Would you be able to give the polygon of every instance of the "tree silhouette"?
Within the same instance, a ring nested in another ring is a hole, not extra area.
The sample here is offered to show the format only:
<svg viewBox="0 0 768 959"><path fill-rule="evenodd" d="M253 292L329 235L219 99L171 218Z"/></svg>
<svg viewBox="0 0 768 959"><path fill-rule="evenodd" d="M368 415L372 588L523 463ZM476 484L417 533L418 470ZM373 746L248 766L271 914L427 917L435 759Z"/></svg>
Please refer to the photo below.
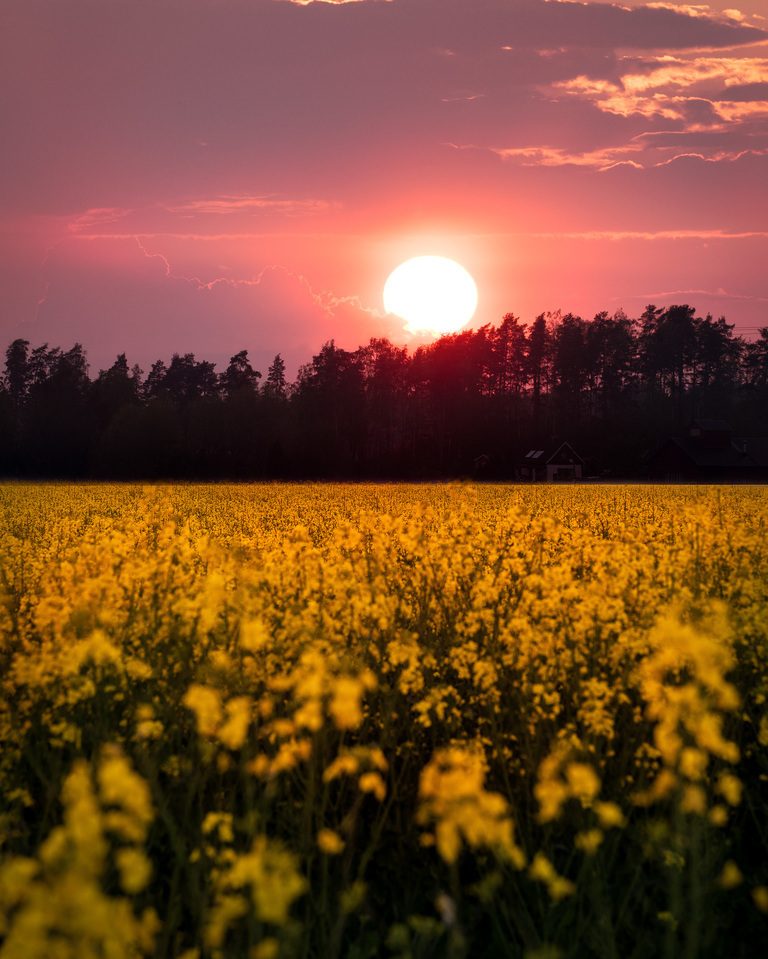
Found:
<svg viewBox="0 0 768 959"><path fill-rule="evenodd" d="M277 354L274 359L268 370L267 376L264 389L265 393L272 398L281 400L287 398L287 390L286 369L285 364L280 354Z"/></svg>
<svg viewBox="0 0 768 959"><path fill-rule="evenodd" d="M248 359L248 350L242 350L232 357L226 370L221 375L219 381L220 388L225 396L230 397L241 391L254 392L258 387L258 381L261 377L261 373L253 369Z"/></svg>
<svg viewBox="0 0 768 959"><path fill-rule="evenodd" d="M532 386L532 391L534 418L538 425L540 418L542 389L551 349L551 338L544 314L540 314L533 322L528 337L526 357L526 365Z"/></svg>
<svg viewBox="0 0 768 959"><path fill-rule="evenodd" d="M601 311L590 322L573 314L540 314L528 325L509 312L498 323L439 338L411 352L380 337L350 352L329 341L300 369L294 385L289 383L281 354L276 354L262 385L245 349L234 354L220 375L213 364L184 352L152 364L147 377L122 354L91 381L85 352L78 343L66 350L16 339L7 347L0 389L0 471L9 476L196 478L317 477L424 477L468 475L480 461L487 476L511 476L521 452L566 437L596 472L639 476L646 452L693 417L725 418L743 436L765 433L765 410L768 405L768 326L751 342L744 341L724 317L698 317L694 308L683 303L665 308L649 305L638 319Z"/></svg>
<svg viewBox="0 0 768 959"><path fill-rule="evenodd" d="M29 341L22 339L15 339L6 350L5 371L5 387L14 409L19 410L25 401L28 392L31 374L30 367Z"/></svg>

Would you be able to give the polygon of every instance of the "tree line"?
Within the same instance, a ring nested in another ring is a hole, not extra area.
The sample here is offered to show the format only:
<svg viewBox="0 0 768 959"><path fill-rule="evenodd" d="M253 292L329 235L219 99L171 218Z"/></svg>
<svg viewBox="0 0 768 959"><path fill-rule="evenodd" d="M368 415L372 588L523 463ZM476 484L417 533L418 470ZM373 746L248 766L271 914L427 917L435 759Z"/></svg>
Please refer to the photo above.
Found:
<svg viewBox="0 0 768 959"><path fill-rule="evenodd" d="M642 476L644 458L657 442L696 417L722 417L743 435L761 435L768 426L768 326L748 342L724 318L700 317L689 305L650 306L637 318L601 311L590 321L570 313L542 314L527 324L510 312L497 324L446 336L413 351L379 338L350 352L328 341L290 384L280 354L264 374L253 368L246 349L234 355L224 371L188 352L155 362L146 374L122 355L91 379L85 350L79 343L66 350L17 339L8 346L0 389L0 471L5 477L118 478L425 478L470 476L511 477L522 453L556 439L567 439L587 461L588 473L620 477Z"/></svg>

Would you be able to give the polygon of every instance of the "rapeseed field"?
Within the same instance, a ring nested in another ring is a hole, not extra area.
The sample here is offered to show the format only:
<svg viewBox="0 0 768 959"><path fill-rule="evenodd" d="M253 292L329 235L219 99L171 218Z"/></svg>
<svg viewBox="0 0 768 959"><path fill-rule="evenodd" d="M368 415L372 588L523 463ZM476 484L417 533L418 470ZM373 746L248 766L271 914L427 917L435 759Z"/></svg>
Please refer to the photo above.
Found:
<svg viewBox="0 0 768 959"><path fill-rule="evenodd" d="M201 486L45 485L0 485L0 959L212 959L562 957L755 957L765 955L768 925L768 493L761 487L274 485Z"/></svg>

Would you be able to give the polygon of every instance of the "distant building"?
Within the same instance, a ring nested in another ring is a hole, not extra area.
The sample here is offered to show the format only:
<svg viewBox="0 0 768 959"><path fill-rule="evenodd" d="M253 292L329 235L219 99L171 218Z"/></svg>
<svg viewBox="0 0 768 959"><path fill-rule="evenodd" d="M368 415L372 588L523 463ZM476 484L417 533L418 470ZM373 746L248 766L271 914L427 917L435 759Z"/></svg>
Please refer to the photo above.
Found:
<svg viewBox="0 0 768 959"><path fill-rule="evenodd" d="M518 462L516 472L517 478L524 481L533 482L541 481L552 482L582 480L584 461L568 442L557 442L547 446L530 449Z"/></svg>
<svg viewBox="0 0 768 959"><path fill-rule="evenodd" d="M492 464L492 457L488 454L481 454L473 459L473 467L475 475L482 475L487 473Z"/></svg>
<svg viewBox="0 0 768 959"><path fill-rule="evenodd" d="M695 419L684 435L670 437L661 443L648 458L648 470L651 478L672 482L762 482L768 480L768 437L736 437L728 423L721 419Z"/></svg>

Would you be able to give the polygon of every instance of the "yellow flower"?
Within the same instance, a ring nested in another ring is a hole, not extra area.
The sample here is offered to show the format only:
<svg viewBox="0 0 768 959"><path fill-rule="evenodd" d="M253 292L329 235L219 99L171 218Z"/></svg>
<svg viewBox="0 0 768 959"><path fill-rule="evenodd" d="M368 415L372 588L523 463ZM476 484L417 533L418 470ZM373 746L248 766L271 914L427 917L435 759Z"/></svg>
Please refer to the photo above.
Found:
<svg viewBox="0 0 768 959"><path fill-rule="evenodd" d="M220 742L229 749L234 750L241 748L246 739L251 717L251 699L245 695L228 700L224 709L225 718L223 723L218 729L216 735Z"/></svg>
<svg viewBox="0 0 768 959"><path fill-rule="evenodd" d="M136 710L136 735L138 739L145 740L155 740L160 738L164 731L163 725L155 719L154 708L149 704L141 704Z"/></svg>
<svg viewBox="0 0 768 959"><path fill-rule="evenodd" d="M113 812L107 814L107 823L118 831L122 831L126 838L139 842L143 840L147 826L152 820L154 816L149 787L142 777L135 773L127 759L119 750L106 748L98 769L98 779L102 801L105 805L118 808Z"/></svg>
<svg viewBox="0 0 768 959"><path fill-rule="evenodd" d="M250 959L276 959L279 953L280 947L279 941L273 937L268 937L252 948L250 952Z"/></svg>
<svg viewBox="0 0 768 959"><path fill-rule="evenodd" d="M718 792L723 796L728 804L735 807L739 805L741 801L743 787L741 782L735 775L728 773L721 773L718 778L717 787Z"/></svg>
<svg viewBox="0 0 768 959"><path fill-rule="evenodd" d="M763 746L768 746L768 715L763 715L760 720L758 731L758 742Z"/></svg>
<svg viewBox="0 0 768 959"><path fill-rule="evenodd" d="M571 795L580 801L585 806L589 805L600 790L600 780L592 767L586 763L572 762L566 766L565 773L566 779Z"/></svg>
<svg viewBox="0 0 768 959"><path fill-rule="evenodd" d="M119 849L114 856L119 873L122 887L127 893L134 894L144 889L149 881L152 871L151 865L143 851L132 847Z"/></svg>
<svg viewBox="0 0 768 959"><path fill-rule="evenodd" d="M268 629L262 619L257 618L250 620L243 620L240 625L240 643L242 647L250 652L255 652L265 647L268 643L270 639L270 634Z"/></svg>
<svg viewBox="0 0 768 959"><path fill-rule="evenodd" d="M593 855L601 844L604 838L603 833L600 829L593 829L578 833L575 839L575 846L588 855Z"/></svg>
<svg viewBox="0 0 768 959"><path fill-rule="evenodd" d="M701 786L695 785L686 785L683 790L681 802L681 808L683 812L701 815L705 815L707 811L706 792Z"/></svg>
<svg viewBox="0 0 768 959"><path fill-rule="evenodd" d="M725 889L732 889L739 885L743 880L742 874L738 867L732 860L728 860L725 864L718 880L718 884Z"/></svg>
<svg viewBox="0 0 768 959"><path fill-rule="evenodd" d="M542 852L537 852L532 861L528 871L531 878L545 883L549 883L556 877L557 873L548 858Z"/></svg>
<svg viewBox="0 0 768 959"><path fill-rule="evenodd" d="M337 855L343 851L345 844L341 837L331 829L323 828L318 832L317 839L317 845L323 852L329 855Z"/></svg>
<svg viewBox="0 0 768 959"><path fill-rule="evenodd" d="M717 804L709 810L709 819L712 824L717 827L724 826L728 820L728 811L726 807L721 804Z"/></svg>
<svg viewBox="0 0 768 959"><path fill-rule="evenodd" d="M378 801L382 802L386 795L386 786L380 774L376 772L368 772L359 777L358 785L362 793L372 793Z"/></svg>
<svg viewBox="0 0 768 959"><path fill-rule="evenodd" d="M544 824L557 818L563 805L567 801L569 794L567 787L559 778L540 780L534 787L534 794L539 806L538 820Z"/></svg>
<svg viewBox="0 0 768 959"><path fill-rule="evenodd" d="M195 714L198 732L202 736L210 737L214 736L223 719L223 713L220 693L216 689L198 684L192 684L183 698L183 704Z"/></svg>
<svg viewBox="0 0 768 959"><path fill-rule="evenodd" d="M768 887L762 885L755 887L752 891L753 900L756 906L760 911L768 913Z"/></svg>
<svg viewBox="0 0 768 959"><path fill-rule="evenodd" d="M297 869L298 859L280 844L260 835L254 841L249 852L238 855L233 853L225 859L224 867L215 874L216 899L210 912L205 935L206 941L211 948L217 949L223 944L228 929L248 914L250 907L260 922L281 926L287 922L292 905L306 890L307 882Z"/></svg>
<svg viewBox="0 0 768 959"><path fill-rule="evenodd" d="M334 779L342 775L353 775L359 770L359 761L354 755L348 754L342 754L335 759L324 771L323 778L324 782L330 782Z"/></svg>
<svg viewBox="0 0 768 959"><path fill-rule="evenodd" d="M361 724L363 717L361 706L361 702L364 692L364 685L359 679L347 676L341 676L334 682L332 698L329 707L329 711L338 729L355 729Z"/></svg>
<svg viewBox="0 0 768 959"><path fill-rule="evenodd" d="M684 748L680 755L680 770L683 776L691 780L701 780L704 776L709 759L708 754L699 749L689 748Z"/></svg>
<svg viewBox="0 0 768 959"><path fill-rule="evenodd" d="M575 885L569 880L559 875L550 861L543 853L537 852L529 868L529 875L534 879L546 885L550 896L555 902L575 893Z"/></svg>
<svg viewBox="0 0 768 959"><path fill-rule="evenodd" d="M234 841L233 820L232 813L212 811L206 814L201 826L203 834L207 836L215 832L222 843L231 843Z"/></svg>
<svg viewBox="0 0 768 959"><path fill-rule="evenodd" d="M594 805L594 810L598 817L600 824L603 828L621 827L625 825L625 818L619 806L612 802L597 801Z"/></svg>

